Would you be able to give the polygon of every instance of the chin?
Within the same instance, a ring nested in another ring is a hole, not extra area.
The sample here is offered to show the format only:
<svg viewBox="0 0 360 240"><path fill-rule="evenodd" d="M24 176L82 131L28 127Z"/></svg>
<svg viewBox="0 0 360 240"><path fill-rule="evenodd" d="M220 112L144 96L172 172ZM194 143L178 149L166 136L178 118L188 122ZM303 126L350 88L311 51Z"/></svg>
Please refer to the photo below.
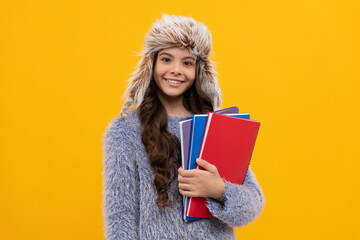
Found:
<svg viewBox="0 0 360 240"><path fill-rule="evenodd" d="M164 93L165 96L171 98L178 98L182 96L184 94L182 93Z"/></svg>

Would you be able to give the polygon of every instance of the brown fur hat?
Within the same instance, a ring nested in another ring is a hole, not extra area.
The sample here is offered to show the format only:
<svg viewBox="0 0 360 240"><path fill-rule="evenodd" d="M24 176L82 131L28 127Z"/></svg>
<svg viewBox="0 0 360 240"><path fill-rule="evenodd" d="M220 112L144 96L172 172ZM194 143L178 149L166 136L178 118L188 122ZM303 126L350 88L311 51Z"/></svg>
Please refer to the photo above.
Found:
<svg viewBox="0 0 360 240"><path fill-rule="evenodd" d="M175 47L188 48L190 53L196 57L199 64L199 79L201 88L210 99L215 110L219 109L221 105L221 91L216 76L217 72L214 70L212 62L210 60L210 54L212 46L212 40L211 35L207 28L204 24L195 21L193 18L181 16L163 14L162 19L156 21L152 26L149 33L145 36L145 47L141 54L142 58L136 66L136 70L132 73L132 77L128 80L129 84L125 92L125 100L120 113L121 117L125 117L130 107L135 106L136 109L141 103L152 78L154 57L155 53L165 48Z"/></svg>

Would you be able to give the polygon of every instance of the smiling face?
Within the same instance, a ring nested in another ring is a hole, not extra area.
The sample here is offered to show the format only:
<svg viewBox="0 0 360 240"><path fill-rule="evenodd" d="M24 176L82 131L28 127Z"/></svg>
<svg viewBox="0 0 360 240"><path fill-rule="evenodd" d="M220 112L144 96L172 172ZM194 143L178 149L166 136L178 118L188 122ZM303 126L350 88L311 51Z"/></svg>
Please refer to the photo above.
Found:
<svg viewBox="0 0 360 240"><path fill-rule="evenodd" d="M153 76L156 84L159 90L159 94L161 99L168 100L176 100L174 99L182 100L183 93L191 87L195 80L195 76L196 62L195 58L190 54L188 49L182 49L175 47L160 50L158 53Z"/></svg>

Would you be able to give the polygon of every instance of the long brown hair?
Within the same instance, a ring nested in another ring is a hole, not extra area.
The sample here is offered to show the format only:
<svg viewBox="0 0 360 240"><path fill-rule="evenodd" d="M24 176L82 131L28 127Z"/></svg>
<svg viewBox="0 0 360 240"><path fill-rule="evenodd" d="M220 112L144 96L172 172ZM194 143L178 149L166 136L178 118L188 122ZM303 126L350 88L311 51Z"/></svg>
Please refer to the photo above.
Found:
<svg viewBox="0 0 360 240"><path fill-rule="evenodd" d="M152 79L141 104L139 107L139 113L141 124L141 129L142 143L143 143L152 169L155 174L154 183L158 196L156 203L160 211L163 211L166 207L170 207L173 205L169 202L168 191L171 190L175 190L171 188L171 182L173 182L177 176L177 169L180 165L180 142L178 138L167 130L168 124L168 116L165 109L160 101L158 97L158 88L155 83L154 79ZM213 111L213 106L209 98L201 89L199 75L199 65L197 60L196 64L195 83L184 93L183 100L183 104L188 111L194 114L205 113ZM154 69L157 59L157 53L155 53L153 68Z"/></svg>

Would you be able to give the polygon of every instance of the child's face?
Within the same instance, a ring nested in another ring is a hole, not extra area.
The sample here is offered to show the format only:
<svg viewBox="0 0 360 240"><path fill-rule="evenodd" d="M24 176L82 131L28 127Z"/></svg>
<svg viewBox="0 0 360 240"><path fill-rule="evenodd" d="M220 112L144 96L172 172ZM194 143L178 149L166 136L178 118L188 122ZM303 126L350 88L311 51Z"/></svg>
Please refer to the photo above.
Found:
<svg viewBox="0 0 360 240"><path fill-rule="evenodd" d="M163 49L158 52L157 60L155 65L154 74L154 79L156 84L160 90L162 95L167 98L181 98L184 92L191 87L195 80L195 76L196 62L195 58L190 54L188 49L182 49L175 47Z"/></svg>

